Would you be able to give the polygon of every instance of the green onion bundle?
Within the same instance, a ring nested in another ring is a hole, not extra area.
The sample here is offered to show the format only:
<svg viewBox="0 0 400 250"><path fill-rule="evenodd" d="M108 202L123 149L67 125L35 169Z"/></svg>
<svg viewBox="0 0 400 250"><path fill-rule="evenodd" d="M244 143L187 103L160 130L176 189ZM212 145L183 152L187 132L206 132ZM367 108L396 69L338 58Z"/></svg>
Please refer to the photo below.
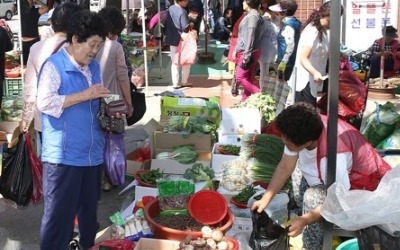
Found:
<svg viewBox="0 0 400 250"><path fill-rule="evenodd" d="M259 163L264 164L269 164L275 166L279 163L283 154L284 146L283 142L280 138L273 135L267 134L260 134L248 133L243 135L241 142L240 158L245 159L255 158Z"/></svg>

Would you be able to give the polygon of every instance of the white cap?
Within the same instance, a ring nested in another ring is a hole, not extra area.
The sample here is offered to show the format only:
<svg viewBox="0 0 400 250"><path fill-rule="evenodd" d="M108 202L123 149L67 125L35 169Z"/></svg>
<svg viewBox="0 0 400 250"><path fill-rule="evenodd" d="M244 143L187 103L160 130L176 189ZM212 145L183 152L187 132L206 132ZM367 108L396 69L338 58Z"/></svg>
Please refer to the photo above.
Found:
<svg viewBox="0 0 400 250"><path fill-rule="evenodd" d="M273 11L274 12L281 12L283 11L279 3L274 5L269 6L269 10Z"/></svg>

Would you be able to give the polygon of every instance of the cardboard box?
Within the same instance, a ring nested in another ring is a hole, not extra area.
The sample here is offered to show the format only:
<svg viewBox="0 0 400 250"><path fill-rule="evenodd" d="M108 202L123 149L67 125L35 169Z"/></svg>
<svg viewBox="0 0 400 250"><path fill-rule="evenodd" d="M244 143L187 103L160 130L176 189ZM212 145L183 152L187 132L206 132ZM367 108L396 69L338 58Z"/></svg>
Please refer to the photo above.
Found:
<svg viewBox="0 0 400 250"><path fill-rule="evenodd" d="M194 97L179 97L163 96L161 99L161 119L172 116L198 116L203 117L207 120L216 124L219 124L221 117L221 108L219 104L219 97L202 98Z"/></svg>
<svg viewBox="0 0 400 250"><path fill-rule="evenodd" d="M215 173L217 179L219 179L222 177L222 173L223 169L222 170L222 165L224 162L237 159L240 156L232 155L228 155L220 154L217 149L216 149L218 145L224 145L220 143L215 143L212 151L211 162L211 166L213 169Z"/></svg>
<svg viewBox="0 0 400 250"><path fill-rule="evenodd" d="M187 145L194 145L195 149L200 152L210 152L212 148L212 143L211 136L207 134L190 134L164 133L159 131L155 131L153 135L154 146L153 155L154 156L161 152L172 152L174 147L178 146Z"/></svg>
<svg viewBox="0 0 400 250"><path fill-rule="evenodd" d="M159 169L165 173L166 174L170 174L183 175L186 170L187 169L192 167L194 163L192 164L182 164L176 161L177 160L161 159L152 159L151 162L151 169ZM198 160L195 162L202 163L204 167L205 166L210 166L211 152L198 152Z"/></svg>
<svg viewBox="0 0 400 250"><path fill-rule="evenodd" d="M241 138L244 133L260 133L261 129L261 116L260 112L256 109L244 108L222 108L222 119L219 127L218 138L218 142L222 144L227 144L240 145L241 141Z"/></svg>
<svg viewBox="0 0 400 250"><path fill-rule="evenodd" d="M145 238L141 238L137 243L134 249L135 250L175 250L179 249L179 241L166 240L156 239Z"/></svg>

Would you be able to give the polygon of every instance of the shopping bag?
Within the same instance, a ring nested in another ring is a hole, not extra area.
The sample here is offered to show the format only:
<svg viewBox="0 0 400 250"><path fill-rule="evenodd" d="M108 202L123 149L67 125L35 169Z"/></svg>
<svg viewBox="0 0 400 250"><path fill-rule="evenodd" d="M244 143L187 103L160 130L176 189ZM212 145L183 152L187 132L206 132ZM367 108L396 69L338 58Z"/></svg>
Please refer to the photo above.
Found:
<svg viewBox="0 0 400 250"><path fill-rule="evenodd" d="M194 35L190 32L192 32L191 30L188 35L185 39L181 39L177 48L175 55L173 59L173 63L179 66L191 65L195 63L197 51L197 41Z"/></svg>
<svg viewBox="0 0 400 250"><path fill-rule="evenodd" d="M126 162L124 140L124 134L120 134L106 133L106 145L104 151L105 171L112 185L120 185L124 184L127 164L126 166Z"/></svg>
<svg viewBox="0 0 400 250"><path fill-rule="evenodd" d="M138 92L137 87L133 84L131 84L131 96L132 102L133 112L132 116L127 118L127 125L130 126L136 123L141 120L146 112L147 108L146 103L146 98L144 93Z"/></svg>
<svg viewBox="0 0 400 250"><path fill-rule="evenodd" d="M278 115L286 106L286 102L291 89L287 83L286 81L273 77L268 77L265 84L264 85L263 92L265 92L271 95L275 101L276 111L276 115Z"/></svg>
<svg viewBox="0 0 400 250"><path fill-rule="evenodd" d="M32 146L31 139L29 133L26 133L26 141L30 164L32 174L33 186L32 201L33 203L37 203L39 201L43 198L43 187L42 183L43 171L43 167L42 163L35 153Z"/></svg>
<svg viewBox="0 0 400 250"><path fill-rule="evenodd" d="M255 210L252 214L252 221L253 229L250 236L249 242L249 246L254 250L288 250L289 248L287 232L284 228L279 225L272 220L265 211L259 213Z"/></svg>
<svg viewBox="0 0 400 250"><path fill-rule="evenodd" d="M28 205L31 199L33 191L33 181L31 169L30 164L30 159L27 147L27 142L26 133L22 133L18 136L18 140L15 146L8 148L4 148L3 152L2 167L2 174L0 177L0 193L4 198L9 199L13 201L19 206L24 206Z"/></svg>

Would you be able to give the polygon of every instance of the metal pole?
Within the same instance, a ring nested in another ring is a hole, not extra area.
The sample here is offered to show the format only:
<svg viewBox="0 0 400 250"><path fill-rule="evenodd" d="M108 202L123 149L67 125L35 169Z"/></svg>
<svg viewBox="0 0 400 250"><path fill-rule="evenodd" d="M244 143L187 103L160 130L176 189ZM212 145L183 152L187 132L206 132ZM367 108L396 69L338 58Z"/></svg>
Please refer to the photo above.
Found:
<svg viewBox="0 0 400 250"><path fill-rule="evenodd" d="M338 112L339 73L340 51L340 38L341 30L340 32L341 25L336 25L341 23L341 1L331 1L330 12L330 23L329 64L329 74L328 97L328 113L327 136L328 139L327 144L328 149L327 160L326 186L327 188L335 181L336 171L337 143L337 134ZM323 224L324 234L323 249L331 249L332 247L333 225L324 219Z"/></svg>
<svg viewBox="0 0 400 250"><path fill-rule="evenodd" d="M148 73L147 54L147 47L146 36L145 17L145 9L144 0L141 0L141 10L143 14L142 19L142 30L143 48L144 62L145 76L146 96L148 96L149 95L148 90Z"/></svg>
<svg viewBox="0 0 400 250"><path fill-rule="evenodd" d="M384 70L384 66L385 56L384 58L386 43L385 45L386 33L386 29L388 13L389 8L390 4L390 0L387 0L385 16L384 21L384 23L382 35L383 35L382 40L381 56L380 61L380 84L381 88L383 88ZM384 4L383 6L385 6Z"/></svg>
<svg viewBox="0 0 400 250"><path fill-rule="evenodd" d="M158 16L159 14L158 23L158 33L160 36L158 49L159 49L158 55L159 53L159 79L163 78L162 77L162 52L161 54L162 47L162 43L163 37L161 33L161 17L160 12L161 8L160 3L161 0L159 0L157 1L158 5Z"/></svg>
<svg viewBox="0 0 400 250"><path fill-rule="evenodd" d="M18 20L19 29L18 36L18 40L19 48L18 53L20 53L20 66L21 78L22 86L24 86L24 74L25 70L24 69L22 47L23 49L22 40L22 33L21 16L21 2L18 0L17 2Z"/></svg>
<svg viewBox="0 0 400 250"><path fill-rule="evenodd" d="M129 13L129 0L126 0L126 4L125 8L126 12L126 34L128 35L130 33L129 30L130 26Z"/></svg>

